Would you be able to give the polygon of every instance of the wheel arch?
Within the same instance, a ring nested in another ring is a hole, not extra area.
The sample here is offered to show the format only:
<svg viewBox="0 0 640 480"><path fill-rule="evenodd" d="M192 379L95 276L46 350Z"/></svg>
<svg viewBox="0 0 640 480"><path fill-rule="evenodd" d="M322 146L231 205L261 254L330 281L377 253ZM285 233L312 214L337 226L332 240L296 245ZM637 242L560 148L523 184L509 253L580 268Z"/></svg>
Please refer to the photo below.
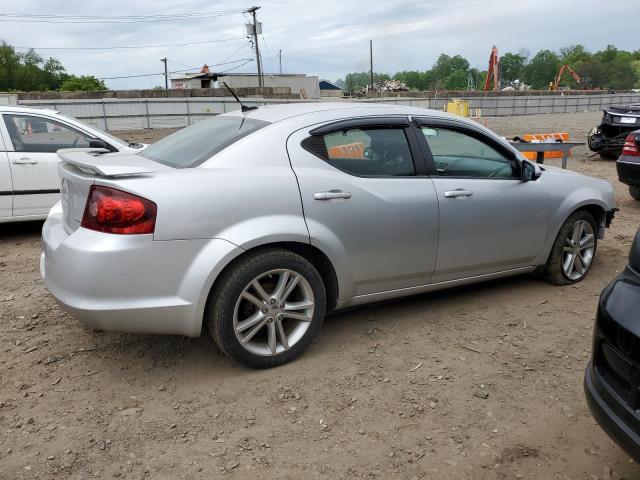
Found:
<svg viewBox="0 0 640 480"><path fill-rule="evenodd" d="M301 256L311 263L318 271L325 285L327 302L326 311L329 312L335 309L337 305L339 291L337 275L332 263L328 256L318 248L310 244L296 241L279 241L257 245L243 251L229 260L226 264L220 271L206 293L206 300L204 308L202 312L202 321L204 326L204 316L208 310L209 301L212 301L211 294L215 290L224 274L229 269L239 261L249 255L261 250L266 250L270 248L280 248L288 250Z"/></svg>
<svg viewBox="0 0 640 480"><path fill-rule="evenodd" d="M543 261L539 263L541 267L547 264L554 244L556 240L560 230L566 221L575 213L579 211L585 211L592 215L596 223L597 234L597 238L603 238L606 218L606 206L602 203L592 200L594 201L586 201L573 207L573 209L569 210L562 216L560 220L556 221L547 239L543 256L541 257Z"/></svg>

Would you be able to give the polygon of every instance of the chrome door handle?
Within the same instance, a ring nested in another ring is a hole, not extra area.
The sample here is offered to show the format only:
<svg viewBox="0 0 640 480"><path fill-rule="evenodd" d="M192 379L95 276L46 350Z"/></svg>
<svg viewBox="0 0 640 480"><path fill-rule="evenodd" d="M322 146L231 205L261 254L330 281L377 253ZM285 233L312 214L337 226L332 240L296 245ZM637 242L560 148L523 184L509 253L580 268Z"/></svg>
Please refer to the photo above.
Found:
<svg viewBox="0 0 640 480"><path fill-rule="evenodd" d="M443 195L447 198L468 197L472 196L473 192L468 190L460 189L455 189L457 190L445 191Z"/></svg>
<svg viewBox="0 0 640 480"><path fill-rule="evenodd" d="M342 199L349 199L353 196L350 192L346 192L337 190L333 190L325 192L318 192L314 193L313 198L316 200L321 200Z"/></svg>
<svg viewBox="0 0 640 480"><path fill-rule="evenodd" d="M14 164L25 165L32 164L36 164L39 162L36 160L32 159L28 157L20 157L22 158L12 160L13 165Z"/></svg>

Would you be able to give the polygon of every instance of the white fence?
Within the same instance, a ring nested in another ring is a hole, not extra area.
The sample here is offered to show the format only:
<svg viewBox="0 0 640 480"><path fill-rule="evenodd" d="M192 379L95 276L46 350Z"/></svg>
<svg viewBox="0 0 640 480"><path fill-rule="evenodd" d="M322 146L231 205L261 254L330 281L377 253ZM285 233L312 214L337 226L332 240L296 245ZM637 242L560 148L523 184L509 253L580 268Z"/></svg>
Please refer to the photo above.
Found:
<svg viewBox="0 0 640 480"><path fill-rule="evenodd" d="M125 130L130 129L183 127L197 122L210 116L238 109L239 105L231 97L181 97L175 98L106 99L72 100L21 100L20 105L54 109L105 130ZM495 97L455 97L468 100L472 115L478 110L484 117L554 113L568 113L586 111L597 111L607 106L640 102L640 93L621 93L623 94L579 95L503 96ZM368 99L348 99L330 98L323 101L356 102L381 102L402 105L416 106L442 110L450 98L415 98L391 97ZM248 105L260 105L299 102L315 102L320 100L247 99L242 100Z"/></svg>

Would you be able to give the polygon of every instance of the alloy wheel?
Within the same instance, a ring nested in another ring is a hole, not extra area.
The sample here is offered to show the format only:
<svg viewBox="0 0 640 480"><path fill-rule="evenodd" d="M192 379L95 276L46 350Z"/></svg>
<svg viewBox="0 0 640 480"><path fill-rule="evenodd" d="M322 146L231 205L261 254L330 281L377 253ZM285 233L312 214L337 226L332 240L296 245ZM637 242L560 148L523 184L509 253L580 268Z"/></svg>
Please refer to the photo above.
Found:
<svg viewBox="0 0 640 480"><path fill-rule="evenodd" d="M593 260L595 249L595 237L592 225L587 220L579 220L573 226L570 233L567 237L563 248L562 265L563 272L568 279L576 281L580 279L585 275Z"/></svg>
<svg viewBox="0 0 640 480"><path fill-rule="evenodd" d="M276 355L288 350L302 338L310 326L314 312L314 295L310 284L301 274L289 269L276 269L259 275L246 285L236 302L233 318L233 327L237 339L244 348L253 354L267 356Z"/></svg>

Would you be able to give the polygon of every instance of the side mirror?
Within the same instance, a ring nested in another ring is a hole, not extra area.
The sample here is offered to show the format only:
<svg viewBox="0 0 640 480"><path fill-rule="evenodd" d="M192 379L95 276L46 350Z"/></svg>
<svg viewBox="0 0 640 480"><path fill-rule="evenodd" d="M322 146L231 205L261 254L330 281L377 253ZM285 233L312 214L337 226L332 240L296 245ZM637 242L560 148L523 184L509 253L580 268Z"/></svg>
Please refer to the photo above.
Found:
<svg viewBox="0 0 640 480"><path fill-rule="evenodd" d="M109 149L107 143L100 139L90 139L89 142L89 148L96 148Z"/></svg>
<svg viewBox="0 0 640 480"><path fill-rule="evenodd" d="M523 182L534 181L541 177L542 172L541 168L536 164L532 163L528 161L523 161L521 166L522 180Z"/></svg>

